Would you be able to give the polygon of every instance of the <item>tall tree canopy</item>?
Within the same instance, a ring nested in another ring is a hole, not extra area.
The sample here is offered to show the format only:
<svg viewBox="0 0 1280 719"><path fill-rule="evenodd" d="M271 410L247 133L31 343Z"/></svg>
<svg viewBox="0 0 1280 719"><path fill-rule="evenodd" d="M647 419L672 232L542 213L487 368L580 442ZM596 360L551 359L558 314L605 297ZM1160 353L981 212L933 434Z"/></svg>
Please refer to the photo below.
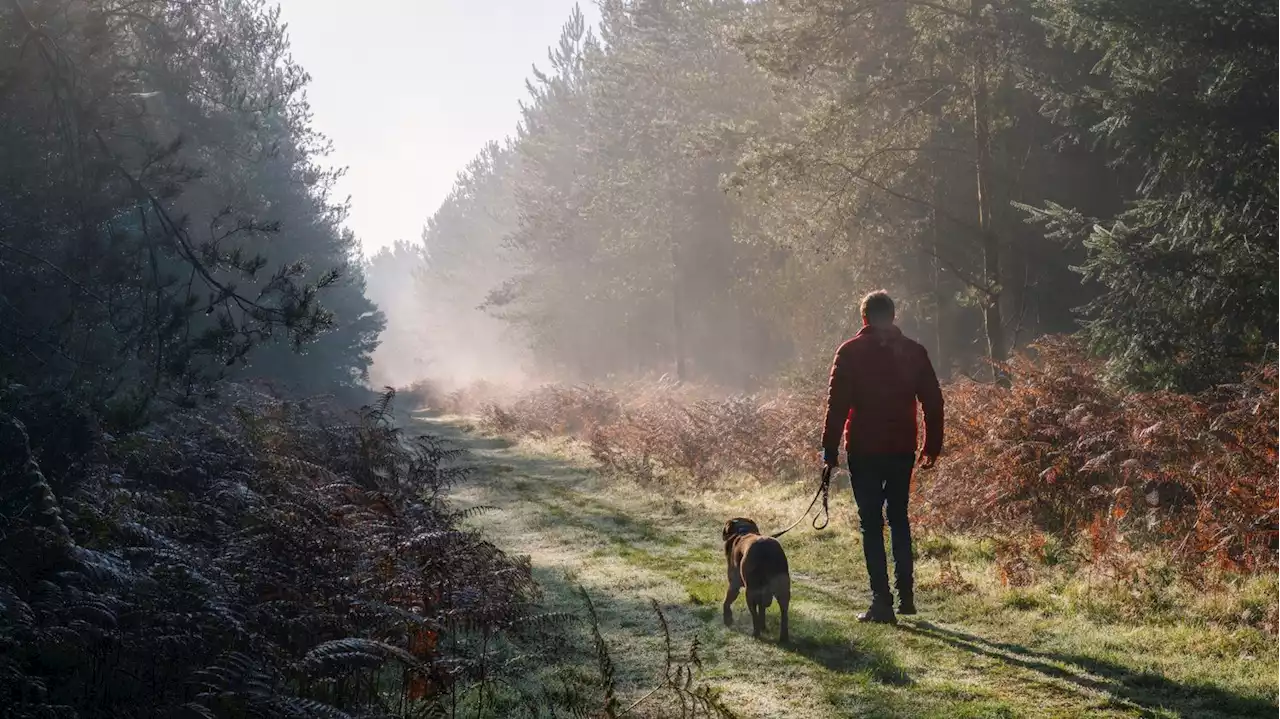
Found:
<svg viewBox="0 0 1280 719"><path fill-rule="evenodd" d="M1125 380L1141 386L1196 388L1231 378L1244 363L1258 361L1277 342L1277 95L1277 12L1275 4L1258 1L1209 2L1180 0L1157 4L1110 0L1045 3L1045 21L1055 41L1098 61L1084 77L1042 76L1049 111L1081 139L1105 145L1114 168L1137 178L1125 210L1103 218L1058 205L1028 210L1057 236L1085 245L1089 255L1079 270L1104 288L1086 307L1086 334Z"/></svg>
<svg viewBox="0 0 1280 719"><path fill-rule="evenodd" d="M328 197L336 173L319 165L328 146L312 129L303 91L309 77L291 61L279 13L254 0L97 2L16 0L0 9L0 232L0 372L8 379L135 411L157 396L190 397L226 371L292 378L313 388L356 385L363 380L382 320L364 296L352 235L341 229L345 208ZM289 344L313 354L289 352Z"/></svg>

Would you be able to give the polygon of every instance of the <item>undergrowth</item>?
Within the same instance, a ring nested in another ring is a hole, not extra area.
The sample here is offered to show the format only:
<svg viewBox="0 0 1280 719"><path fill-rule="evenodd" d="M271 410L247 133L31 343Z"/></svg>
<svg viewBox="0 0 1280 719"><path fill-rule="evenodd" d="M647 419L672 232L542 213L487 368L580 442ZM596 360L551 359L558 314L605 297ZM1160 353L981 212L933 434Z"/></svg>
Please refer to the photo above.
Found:
<svg viewBox="0 0 1280 719"><path fill-rule="evenodd" d="M142 430L116 435L101 430L92 416L55 397L29 395L14 386L0 394L0 702L6 717L344 717L495 716L500 698L518 687L519 700L546 716L619 716L609 676L586 676L554 693L521 682L535 668L554 660L573 616L538 612L538 592L526 560L509 557L460 522L472 513L452 510L443 493L464 474L457 451L430 437L404 438L391 419L392 391L351 416L314 403L285 401L241 386L230 386L223 402L173 412ZM696 652L689 661L671 663L660 685L683 697L714 698L691 684ZM596 647L604 666L608 647Z"/></svg>
<svg viewBox="0 0 1280 719"><path fill-rule="evenodd" d="M1031 585L1039 568L1078 564L1127 584L1157 587L1178 580L1200 585L1275 571L1277 542L1277 368L1256 367L1237 382L1196 395L1132 392L1104 383L1100 366L1068 338L1046 338L1008 362L1011 388L962 380L946 385L946 451L936 470L917 472L912 504L913 520L923 535L970 535L990 544L1001 583L1013 588ZM489 402L478 411L483 428L495 433L540 437L567 435L583 441L602 468L645 482L705 489L729 474L748 474L767 482L806 476L817 467L824 389L713 397L680 386L634 384L613 389L591 386L544 386L504 403ZM1276 632L1275 606L1252 622Z"/></svg>
<svg viewBox="0 0 1280 719"><path fill-rule="evenodd" d="M449 389L437 382L429 379L422 379L412 383L400 391L400 395L410 410L418 410L434 415L461 415L475 412L484 406L498 401L507 395L506 389L499 385L484 381L475 381L465 386Z"/></svg>

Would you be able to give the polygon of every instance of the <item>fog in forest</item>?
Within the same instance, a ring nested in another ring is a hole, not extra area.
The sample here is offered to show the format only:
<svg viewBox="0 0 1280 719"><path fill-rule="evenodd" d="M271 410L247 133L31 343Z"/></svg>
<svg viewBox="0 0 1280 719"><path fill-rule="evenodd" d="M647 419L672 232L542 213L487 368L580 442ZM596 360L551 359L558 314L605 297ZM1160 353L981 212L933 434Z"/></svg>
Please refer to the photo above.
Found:
<svg viewBox="0 0 1280 719"><path fill-rule="evenodd" d="M1269 0L600 0L585 14L565 0L6 0L0 3L0 717L297 717L644 717L1276 716L1277 605L1277 306L1277 2ZM877 357L843 391L826 391L835 348L860 329L859 299L881 288L895 297L898 326L925 347L942 384L911 360L926 436L909 436L907 385L885 384L877 402L851 396L889 372ZM872 565L881 504L887 504L898 608ZM737 594L769 614L729 621ZM795 588L790 640L779 615Z"/></svg>
<svg viewBox="0 0 1280 719"><path fill-rule="evenodd" d="M876 23L848 28L840 41L818 32L839 18L821 3L797 8L745 3L607 3L595 28L575 11L530 77L517 128L479 149L415 241L381 249L367 264L367 292L388 318L370 373L375 384L404 385L423 378L454 386L481 379L519 384L524 380L611 381L666 375L732 389L752 389L793 376L818 377L836 344L859 329L858 300L871 289L885 288L899 299L899 325L929 348L943 375L987 376L989 358L998 360L1042 334L1076 330L1079 307L1099 294L1072 269L1085 259L1078 240L1046 235L1044 224L1115 213L1123 187L1107 156L1069 139L1075 128L1047 119L1042 96L1020 82L1061 61L1059 54L1015 55L1046 38L1031 18L1001 17L1023 23L993 47L978 87L973 85L969 20L943 13L928 24L914 13L881 12ZM922 33L933 45L929 57L896 47L901 33ZM876 69L888 55L893 69Z"/></svg>
<svg viewBox="0 0 1280 719"><path fill-rule="evenodd" d="M1274 192L1274 88L1251 14L1230 20L1239 39L1220 40L1224 19L1196 14L1130 18L1106 2L1084 9L1053 2L990 4L603 1L588 15L574 8L542 55L532 55L523 95L508 97L513 123L473 148L464 166L431 166L430 176L455 178L447 197L395 202L395 222L356 221L423 175L413 142L395 158L406 170L388 171L385 144L359 171L359 191L349 204L338 192L348 187L304 93L312 78L289 58L288 15L263 7L242 82L229 67L207 82L231 103L220 125L164 125L130 153L157 176L158 196L179 198L160 220L187 234L174 258L157 258L157 281L218 338L175 340L175 371L223 372L197 356L229 354L234 373L317 389L411 384L419 379L454 388L482 380L516 387L548 381L608 383L663 376L733 391L820 380L836 344L859 329L858 298L884 288L898 300L898 324L927 347L941 376L993 379L992 367L1046 335L1071 334L1107 362L1110 377L1132 388L1201 389L1232 378L1275 348L1276 241ZM28 359L80 380L85 352L107 365L113 350L87 340L97 316L80 312L72 329L52 305L30 314L15 330L47 347ZM128 111L131 123L221 100L178 99L139 80ZM187 291L164 275L203 254L212 259ZM407 216L421 224L417 238L361 237L351 230L382 232ZM232 296L239 272L266 295L270 310ZM376 136L384 117L368 111L356 133ZM262 190L249 201L242 179L252 167ZM404 89L420 103L429 86ZM114 221L128 232L141 218ZM185 174L216 178L194 186ZM328 47L311 36L303 47Z"/></svg>
<svg viewBox="0 0 1280 719"><path fill-rule="evenodd" d="M607 382L662 375L732 389L751 389L795 378L819 379L837 343L859 329L858 301L865 292L884 287L898 300L899 325L928 348L942 375L991 379L990 366L1043 335L1079 332L1109 355L1116 376L1137 386L1196 387L1224 378L1274 342L1275 252L1273 217L1209 176L1195 156L1214 151L1216 162L1240 167L1232 182L1272 182L1242 151L1268 143L1269 115L1212 127L1214 142L1157 109L1149 90L1108 80L1107 73L1130 73L1148 35L1104 58L1101 42L1079 42L1099 20L1057 5L926 8L907 3L871 4L854 23L834 4L603 2L598 27L576 10L531 72L517 127L480 149L415 240L373 254L366 269L368 292L388 320L370 373L376 383L550 380ZM1256 102L1271 70L1255 63L1231 85L1243 107ZM1237 229L1202 225L1219 212ZM1107 112L1124 112L1124 122L1098 123ZM1209 260L1218 246L1237 261ZM1195 237L1196 249L1181 251L1183 237ZM1258 287L1243 297L1227 287Z"/></svg>

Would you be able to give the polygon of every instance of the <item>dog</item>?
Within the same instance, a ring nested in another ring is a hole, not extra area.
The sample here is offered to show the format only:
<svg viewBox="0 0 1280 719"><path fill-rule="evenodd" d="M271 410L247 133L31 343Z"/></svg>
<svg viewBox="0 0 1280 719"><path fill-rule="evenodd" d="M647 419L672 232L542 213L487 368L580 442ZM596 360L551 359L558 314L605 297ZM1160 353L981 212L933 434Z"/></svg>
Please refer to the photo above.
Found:
<svg viewBox="0 0 1280 719"><path fill-rule="evenodd" d="M733 621L732 604L745 587L748 607L753 620L753 637L759 638L765 627L765 611L776 598L781 614L779 637L781 643L789 642L788 611L790 596L790 579L788 561L780 543L776 538L762 536L756 523L750 518L739 517L727 520L722 533L727 565L728 587L723 606L724 624L731 627Z"/></svg>

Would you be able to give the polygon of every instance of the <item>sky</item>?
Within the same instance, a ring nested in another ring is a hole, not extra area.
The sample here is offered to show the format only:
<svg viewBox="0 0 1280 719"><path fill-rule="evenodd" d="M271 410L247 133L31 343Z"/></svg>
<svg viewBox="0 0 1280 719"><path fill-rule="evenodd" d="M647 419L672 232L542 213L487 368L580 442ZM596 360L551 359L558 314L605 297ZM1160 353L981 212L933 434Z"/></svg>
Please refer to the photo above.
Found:
<svg viewBox="0 0 1280 719"><path fill-rule="evenodd" d="M367 256L399 239L417 241L424 225L450 191L455 176L486 142L513 134L533 63L547 70L547 49L555 44L575 0L316 0L278 0L290 36L294 59L313 76L308 91L315 127L335 144L330 163L348 168L336 191L337 200L350 195L352 207L347 223L360 239ZM579 3L590 25L598 22L598 10L590 0Z"/></svg>

